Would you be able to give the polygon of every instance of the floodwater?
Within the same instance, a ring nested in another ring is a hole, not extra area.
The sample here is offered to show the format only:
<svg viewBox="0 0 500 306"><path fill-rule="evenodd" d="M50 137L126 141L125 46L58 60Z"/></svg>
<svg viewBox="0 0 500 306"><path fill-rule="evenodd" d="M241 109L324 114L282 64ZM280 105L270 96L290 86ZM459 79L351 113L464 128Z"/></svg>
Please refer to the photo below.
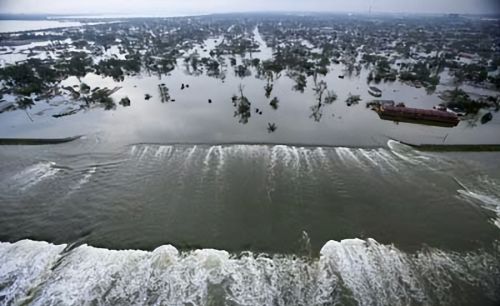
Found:
<svg viewBox="0 0 500 306"><path fill-rule="evenodd" d="M410 304L493 305L499 300L500 266L498 245L500 220L500 160L497 153L423 154L392 141L387 148L309 147L281 145L179 145L136 144L114 151L90 138L58 146L5 147L0 150L2 175L0 191L0 240L14 242L0 244L2 297L8 304L28 298L34 305L52 303L59 304L152 304L307 305L347 301L353 304L406 305Z"/></svg>
<svg viewBox="0 0 500 306"><path fill-rule="evenodd" d="M338 94L338 101L324 107L320 122L311 117L311 107L316 101L310 86L302 93L291 90L294 84L285 74L274 81L273 94L280 99L278 110L273 110L264 94L265 79L235 77L230 66L224 78L189 75L181 62L169 77L146 76L128 77L122 83L90 74L81 80L92 86L123 87L113 95L116 101L128 95L132 106L109 111L94 109L57 119L50 116L71 105L62 99L40 104L29 110L33 123L23 111L0 113L0 137L64 137L81 134L85 137L70 143L46 146L0 146L0 265L0 302L5 304L60 305L102 304L215 305L468 305L496 305L500 300L500 153L422 153L391 139L428 143L499 143L498 118L485 125L464 122L452 129L382 121L363 104L369 100L364 70L359 77L340 79L341 66L332 66L332 72L322 79ZM440 102L437 93L428 96L424 90L395 83L380 85L386 99L404 101L408 106L431 107ZM241 85L253 108L247 124L239 123L231 99ZM165 82L175 102L160 103L158 87ZM362 103L349 107L344 102L349 93L362 95ZM278 125L274 133L267 132L269 122ZM69 78L65 85L79 84L77 78ZM153 95L150 101L143 100L146 93ZM191 87L179 89L183 82Z"/></svg>
<svg viewBox="0 0 500 306"><path fill-rule="evenodd" d="M237 76L226 57L219 76L208 77L205 71L195 71L180 58L175 69L167 76L149 75L145 73L138 76L126 76L123 82L118 82L109 77L102 77L91 73L82 78L70 77L61 83L66 86L77 86L82 82L94 87L122 88L112 95L117 104L124 97L130 97L131 106L126 108L118 105L116 110L110 111L96 109L57 119L51 116L77 107L67 96L54 98L47 103L41 102L28 111L33 121L22 111L0 114L0 137L63 137L81 134L90 135L98 133L110 141L125 144L141 142L170 143L256 143L353 146L382 146L391 138L412 143L445 143L449 144L500 143L500 117L495 115L492 121L484 125L479 122L480 117L464 121L456 128L444 128L393 122L380 120L376 113L365 107L366 103L374 99L368 93L367 75L369 71L363 69L359 76L353 75L340 80L339 75L345 75L343 65L331 65L329 75L317 77L316 82L324 81L339 97L331 106L324 103L316 114L312 108L319 105L313 89L314 77L307 77L307 86L303 92L293 90L295 82L284 73L273 76L271 97L266 98L264 87L268 82L265 78L256 78L256 69L249 67L251 75L243 78ZM435 92L428 94L424 88L415 88L399 82L377 84L383 92L382 99L404 102L408 107L430 108L442 102L438 94L454 87L445 83L439 86ZM239 93L240 84L252 105L250 116L246 124L239 123L231 98ZM6 64L28 58L29 46L15 46L14 51L0 55L0 63ZM261 51L244 57L236 56L238 66L244 59L259 58L263 60L272 57L272 50L266 46L256 28L255 38L261 45ZM209 56L208 52L222 40L219 36L206 41L203 47L196 47L186 53L198 52L200 57ZM159 84L165 84L175 102L161 103ZM347 106L345 100L351 95L359 95L362 99L358 105ZM53 51L34 51L37 57L55 56ZM269 104L273 96L279 99L278 109L274 111ZM115 49L107 50L107 56L125 57ZM468 88L470 92L493 94L481 88ZM273 123L278 127L274 133L267 133L268 123ZM145 93L153 96L149 101L144 99ZM180 90L183 83L191 87ZM62 40L57 43L72 43L67 40ZM263 113L258 114L256 108Z"/></svg>
<svg viewBox="0 0 500 306"><path fill-rule="evenodd" d="M0 33L4 33L26 31L41 30L45 29L60 28L80 26L83 24L81 22L73 21L66 21L44 20L0 20Z"/></svg>

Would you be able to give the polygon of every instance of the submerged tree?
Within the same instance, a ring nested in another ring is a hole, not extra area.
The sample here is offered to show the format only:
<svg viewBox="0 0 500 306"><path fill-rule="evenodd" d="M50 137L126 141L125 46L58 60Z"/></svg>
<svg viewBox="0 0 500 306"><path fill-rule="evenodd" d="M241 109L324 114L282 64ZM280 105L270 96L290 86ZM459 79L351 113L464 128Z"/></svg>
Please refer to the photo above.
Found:
<svg viewBox="0 0 500 306"><path fill-rule="evenodd" d="M275 123L268 123L268 128L267 126L268 133L272 133L277 130L277 127Z"/></svg>
<svg viewBox="0 0 500 306"><path fill-rule="evenodd" d="M126 107L130 106L131 102L129 98L127 97L125 97L121 99L119 103L121 105L125 107Z"/></svg>
<svg viewBox="0 0 500 306"><path fill-rule="evenodd" d="M166 85L162 83L163 84L158 85L160 94L161 101L162 103L169 102L171 99L169 92L168 86L167 88Z"/></svg>
<svg viewBox="0 0 500 306"><path fill-rule="evenodd" d="M336 101L337 96L333 90L327 91L328 86L324 80L317 82L317 74L314 77L314 82L315 86L314 86L313 90L317 99L317 103L310 107L311 111L310 118L313 118L316 122L320 121L323 115L323 109L325 105L329 105ZM324 95L326 91L326 96Z"/></svg>
<svg viewBox="0 0 500 306"><path fill-rule="evenodd" d="M272 92L273 88L273 84L269 82L265 85L264 90L265 88L265 97L268 98L269 98Z"/></svg>
<svg viewBox="0 0 500 306"><path fill-rule="evenodd" d="M346 102L347 106L355 105L359 103L361 101L361 97L358 95L353 95L349 94L348 99L347 97Z"/></svg>
<svg viewBox="0 0 500 306"><path fill-rule="evenodd" d="M305 75L299 72L293 71L292 73L292 71L287 74L287 76L297 83L293 87L292 86L293 90L303 93L305 88L307 85L307 80Z"/></svg>
<svg viewBox="0 0 500 306"><path fill-rule="evenodd" d="M245 95L244 95L243 91L243 87L240 83L239 90L240 94L239 96L235 95L233 95L232 100L233 105L235 108L234 116L239 118L239 122L243 124L246 124L251 116L251 103Z"/></svg>
<svg viewBox="0 0 500 306"><path fill-rule="evenodd" d="M25 110L30 108L35 105L35 104L31 98L27 98L25 97L18 100L17 101L18 108Z"/></svg>
<svg viewBox="0 0 500 306"><path fill-rule="evenodd" d="M328 91L326 97L324 99L324 103L327 104L331 104L337 100L337 96L335 92L333 90L329 90L331 91Z"/></svg>
<svg viewBox="0 0 500 306"><path fill-rule="evenodd" d="M270 105L274 110L277 110L279 106L278 103L279 105L279 99L276 97L275 97L271 100Z"/></svg>
<svg viewBox="0 0 500 306"><path fill-rule="evenodd" d="M265 94L266 98L269 98L271 95L273 89L273 85L272 81L274 80L273 72L271 71L265 71L265 78L267 79L267 83L264 88L265 90Z"/></svg>

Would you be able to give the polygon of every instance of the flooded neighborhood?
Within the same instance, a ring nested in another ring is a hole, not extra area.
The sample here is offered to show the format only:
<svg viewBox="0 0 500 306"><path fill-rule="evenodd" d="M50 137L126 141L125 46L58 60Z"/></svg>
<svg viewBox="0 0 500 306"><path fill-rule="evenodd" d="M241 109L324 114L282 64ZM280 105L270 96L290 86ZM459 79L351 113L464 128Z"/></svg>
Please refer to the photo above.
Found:
<svg viewBox="0 0 500 306"><path fill-rule="evenodd" d="M370 12L365 13L228 13L166 17L62 16L21 20L0 20L0 305L498 305L500 299L500 21L497 15L441 14L399 14Z"/></svg>

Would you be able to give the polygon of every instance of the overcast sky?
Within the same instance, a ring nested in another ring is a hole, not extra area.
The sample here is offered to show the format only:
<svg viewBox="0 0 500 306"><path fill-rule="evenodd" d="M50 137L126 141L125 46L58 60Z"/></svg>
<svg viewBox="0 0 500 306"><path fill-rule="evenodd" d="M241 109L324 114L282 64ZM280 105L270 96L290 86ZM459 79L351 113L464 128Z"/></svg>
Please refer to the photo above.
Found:
<svg viewBox="0 0 500 306"><path fill-rule="evenodd" d="M500 0L0 0L0 13L31 14L79 14L158 15L167 16L197 14L235 12L264 11L287 11L330 12L367 12L371 2L373 12L440 13L470 13L475 14L500 12Z"/></svg>

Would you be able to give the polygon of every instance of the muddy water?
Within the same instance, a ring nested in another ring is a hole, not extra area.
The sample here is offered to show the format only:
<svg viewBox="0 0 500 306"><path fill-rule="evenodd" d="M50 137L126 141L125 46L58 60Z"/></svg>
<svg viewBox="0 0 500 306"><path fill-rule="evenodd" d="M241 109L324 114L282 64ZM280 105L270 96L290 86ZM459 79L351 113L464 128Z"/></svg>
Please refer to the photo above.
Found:
<svg viewBox="0 0 500 306"><path fill-rule="evenodd" d="M14 242L1 244L0 295L7 303L29 300L35 305L49 302L67 304L96 303L128 304L133 303L176 303L244 305L251 304L317 304L339 302L366 305L375 304L492 304L499 299L500 264L498 249L500 205L498 154L423 154L392 141L379 148L315 147L276 145L182 145L132 144L115 151L93 139L83 139L69 144L41 147L5 147L1 149L0 240Z"/></svg>

